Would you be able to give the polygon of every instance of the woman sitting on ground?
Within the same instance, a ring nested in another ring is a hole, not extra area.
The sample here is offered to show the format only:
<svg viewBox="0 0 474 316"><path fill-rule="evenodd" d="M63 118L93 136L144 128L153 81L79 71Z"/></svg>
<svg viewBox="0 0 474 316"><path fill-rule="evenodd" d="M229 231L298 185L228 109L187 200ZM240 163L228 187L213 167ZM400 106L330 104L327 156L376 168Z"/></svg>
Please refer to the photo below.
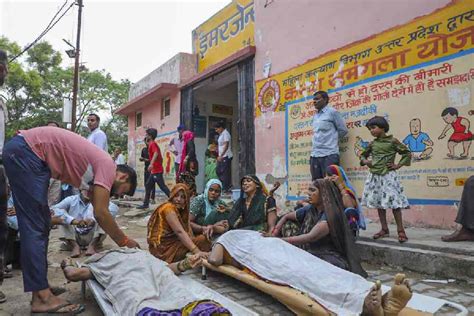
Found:
<svg viewBox="0 0 474 316"><path fill-rule="evenodd" d="M241 183L241 193L240 197L236 202L229 216L229 225L230 229L241 229L261 231L271 231L275 225L277 220L276 203L274 198L269 194L264 185L255 175L247 175L242 178ZM276 190L275 187L272 191Z"/></svg>
<svg viewBox="0 0 474 316"><path fill-rule="evenodd" d="M220 235L227 231L229 227L227 219L229 215L226 204L220 198L222 190L222 184L220 180L216 179L212 179L207 182L204 192L191 200L190 211L190 222L194 233L205 235L210 241L213 235Z"/></svg>
<svg viewBox="0 0 474 316"><path fill-rule="evenodd" d="M65 259L61 264L66 279L73 282L95 279L104 289L107 299L112 305L117 315L134 315L141 316L164 315L232 315L229 311L218 303L205 298L203 293L195 293L180 279L176 275L200 265L202 259L197 255L193 255L183 260L168 265L145 251L138 249L128 249L120 248L99 253L89 258L79 268L74 265L71 259Z"/></svg>
<svg viewBox="0 0 474 316"><path fill-rule="evenodd" d="M199 235L194 237L191 227L189 217L189 188L184 184L176 184L170 193L168 201L159 206L151 216L148 225L148 232L147 239L150 253L156 257L168 263L176 262L185 258L188 252L205 257L212 246L204 235Z"/></svg>
<svg viewBox="0 0 474 316"><path fill-rule="evenodd" d="M289 221L296 222L300 228L299 232L292 231L292 237L285 230L283 240L289 243L299 247L320 258L338 267L366 277L367 275L360 264L360 259L355 250L355 244L349 228L347 220L344 214L344 206L340 192L334 182L327 179L317 179L308 189L308 201L311 206L298 209L283 216L273 230L271 236L276 237L281 236L285 224Z"/></svg>
<svg viewBox="0 0 474 316"><path fill-rule="evenodd" d="M397 315L406 306L412 295L408 282L403 274L395 275L395 286L382 297L380 280L375 284L366 280L359 275L343 270L300 249L278 238L268 238L257 232L246 230L233 230L222 235L214 246L208 260L211 265L218 266L225 264L234 266L245 271L251 271L251 274L277 286L286 285L304 293L335 315L355 315L390 316ZM293 308L298 308L291 297L280 301L285 304L291 301ZM301 314L307 315L307 306L301 306Z"/></svg>

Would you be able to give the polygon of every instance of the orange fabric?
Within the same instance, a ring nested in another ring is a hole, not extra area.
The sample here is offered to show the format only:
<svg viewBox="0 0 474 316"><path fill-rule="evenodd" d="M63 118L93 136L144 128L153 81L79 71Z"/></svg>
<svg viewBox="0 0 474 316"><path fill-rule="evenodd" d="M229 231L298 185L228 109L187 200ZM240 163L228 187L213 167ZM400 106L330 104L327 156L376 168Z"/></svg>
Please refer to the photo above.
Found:
<svg viewBox="0 0 474 316"><path fill-rule="evenodd" d="M191 227L189 217L189 191L186 185L181 183L174 186L170 194L168 202L164 203L157 208L152 215L148 223L148 229L147 240L149 247L149 251L156 257L169 263L175 262L183 259L189 250L181 242L167 221L165 216L171 213L175 213L184 229L188 234L198 248L203 251L209 251L211 247L210 242L202 235L194 237ZM185 195L185 205L184 209L180 210L172 202L173 198L182 190Z"/></svg>
<svg viewBox="0 0 474 316"><path fill-rule="evenodd" d="M156 247L150 245L149 249L150 253L161 260L171 263L179 261L185 259L186 255L190 250L182 244L180 240L176 236L176 239L167 241L162 243ZM191 238L194 244L202 251L207 252L211 250L211 244L204 235L198 235L198 236Z"/></svg>

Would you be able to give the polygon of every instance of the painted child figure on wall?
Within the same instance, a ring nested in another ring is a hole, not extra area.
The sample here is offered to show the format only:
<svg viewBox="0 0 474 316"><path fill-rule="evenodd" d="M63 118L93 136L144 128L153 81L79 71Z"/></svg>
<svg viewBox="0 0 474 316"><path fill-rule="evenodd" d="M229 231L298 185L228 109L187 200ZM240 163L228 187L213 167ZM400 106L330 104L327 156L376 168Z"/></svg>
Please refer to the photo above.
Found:
<svg viewBox="0 0 474 316"><path fill-rule="evenodd" d="M422 160L429 159L433 151L432 147L434 143L430 138L428 134L421 131L421 121L419 118L415 118L410 121L410 135L406 136L403 142L411 151L413 160Z"/></svg>
<svg viewBox="0 0 474 316"><path fill-rule="evenodd" d="M456 158L455 153L455 147L461 142L463 147L463 152L460 156L461 159L467 158L469 154L469 150L472 142L473 136L472 132L470 130L470 121L466 118L459 116L459 113L457 109L452 107L448 107L443 110L441 115L446 125L438 139L442 139L446 137L446 133L451 129L453 129L453 132L448 141L448 149L449 153L447 154L448 158Z"/></svg>

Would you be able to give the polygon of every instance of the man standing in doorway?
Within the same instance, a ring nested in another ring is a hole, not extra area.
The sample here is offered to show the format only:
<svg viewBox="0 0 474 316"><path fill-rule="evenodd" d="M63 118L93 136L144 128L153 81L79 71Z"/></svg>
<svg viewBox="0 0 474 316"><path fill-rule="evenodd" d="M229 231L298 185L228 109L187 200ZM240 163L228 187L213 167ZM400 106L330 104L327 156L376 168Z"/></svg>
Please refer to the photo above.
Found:
<svg viewBox="0 0 474 316"><path fill-rule="evenodd" d="M345 136L348 132L345 122L340 113L330 106L328 104L329 98L327 92L323 91L317 91L313 96L313 104L317 112L314 116L312 124L313 129L312 146L312 150L310 160L310 168L312 179L313 181L324 177L326 168L330 165L334 164L339 165L340 161L339 146L339 139Z"/></svg>
<svg viewBox="0 0 474 316"><path fill-rule="evenodd" d="M108 152L108 148L107 137L105 133L101 130L99 126L100 124L100 117L96 114L92 113L88 115L87 122L88 128L89 128L91 132L87 139L98 147L105 151L106 152Z"/></svg>
<svg viewBox="0 0 474 316"><path fill-rule="evenodd" d="M231 143L231 136L225 127L224 122L218 122L215 126L215 131L219 134L218 141L218 149L217 166L216 171L220 181L223 183L223 191L230 191L231 187L231 165L233 154L232 156Z"/></svg>
<svg viewBox="0 0 474 316"><path fill-rule="evenodd" d="M2 160L0 159L0 286L3 282L4 272L4 261L5 249L7 242L8 231L7 218L7 203L8 199L6 178ZM5 122L7 118L7 109L0 97L0 158L2 153L5 134ZM0 49L0 88L3 84L8 72L7 63L8 65L8 58L6 52ZM4 293L0 291L0 303L6 302L6 297Z"/></svg>
<svg viewBox="0 0 474 316"><path fill-rule="evenodd" d="M163 160L160 149L156 143L155 140L157 136L157 130L154 128L148 128L146 131L146 141L147 141L150 160L150 165L148 166L148 170L151 174L146 184L145 189L145 196L144 201L142 206L136 208L142 209L146 209L149 207L149 203L150 195L152 190L155 186L156 183L164 193L169 196L170 192L169 188L165 184L163 176Z"/></svg>
<svg viewBox="0 0 474 316"><path fill-rule="evenodd" d="M176 181L178 178L179 170L183 147L184 142L182 136L183 132L185 131L185 127L184 124L181 124L177 127L178 135L171 140L169 146L171 147L172 151L175 156L175 171Z"/></svg>

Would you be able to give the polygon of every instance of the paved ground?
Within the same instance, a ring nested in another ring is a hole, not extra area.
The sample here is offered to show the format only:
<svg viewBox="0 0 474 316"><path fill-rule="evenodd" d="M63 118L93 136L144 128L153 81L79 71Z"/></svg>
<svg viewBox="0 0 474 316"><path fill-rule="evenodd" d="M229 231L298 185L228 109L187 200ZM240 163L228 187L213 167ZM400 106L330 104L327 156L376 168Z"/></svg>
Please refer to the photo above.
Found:
<svg viewBox="0 0 474 316"><path fill-rule="evenodd" d="M409 240L402 245L408 247L441 251L443 250L451 253L468 254L474 257L474 242L465 241L463 242L451 242L449 243L441 241L441 236L451 233L453 231L431 228L420 228L408 227L405 229ZM379 240L378 242L383 242L383 243L399 245L397 234L396 225L389 225L390 236ZM371 241L374 234L380 230L380 224L376 223L368 223L366 231L361 231L360 236L363 237L367 237Z"/></svg>
<svg viewBox="0 0 474 316"><path fill-rule="evenodd" d="M207 280L202 281L205 285L251 309L262 315L293 315L285 307L269 296L261 293L248 286L228 277L209 271ZM437 279L435 277L406 272L412 281L415 292L445 299L462 304L468 308L474 316L474 284L470 284L456 281L445 284L427 282L426 279ZM15 269L13 278L5 280L2 290L7 294L8 302L0 305L0 315L28 315L30 296L22 292L21 272ZM52 230L48 257L51 264L49 268L49 280L52 285L64 285L69 292L63 294L65 298L75 302L81 301L80 292L80 285L76 283L66 283L58 263L68 254L58 250L60 244L57 238L57 230ZM129 236L136 239L145 249L146 245L145 233L146 235L145 218L129 218L122 215L129 210L122 208L118 220L119 224ZM369 280L379 279L385 284L390 285L394 274L399 271L392 268L365 265L370 275ZM97 305L88 291L85 301L87 311L81 315L91 316L102 315ZM438 315L453 315L453 310L446 310ZM200 272L196 271L192 276L201 282ZM113 246L108 238L104 246L108 248Z"/></svg>

